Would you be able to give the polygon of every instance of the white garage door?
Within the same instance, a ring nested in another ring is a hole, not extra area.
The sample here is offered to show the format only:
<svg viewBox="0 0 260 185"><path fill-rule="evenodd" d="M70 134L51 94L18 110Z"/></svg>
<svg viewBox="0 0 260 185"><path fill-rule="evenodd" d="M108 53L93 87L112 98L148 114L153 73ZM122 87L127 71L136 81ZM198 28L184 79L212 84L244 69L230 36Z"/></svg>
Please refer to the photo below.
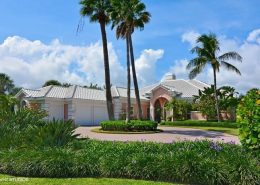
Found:
<svg viewBox="0 0 260 185"><path fill-rule="evenodd" d="M99 125L100 122L106 120L108 120L108 116L107 109L106 105L98 105L94 106L94 125Z"/></svg>
<svg viewBox="0 0 260 185"><path fill-rule="evenodd" d="M76 103L75 110L75 122L80 125L99 125L100 122L106 120L108 120L108 115L106 105L105 103L98 102L92 103L94 102L85 101L87 102L80 102Z"/></svg>
<svg viewBox="0 0 260 185"><path fill-rule="evenodd" d="M83 103L77 103L75 109L76 107L75 114L75 122L80 125L92 125L93 123L92 109L92 105L91 104Z"/></svg>

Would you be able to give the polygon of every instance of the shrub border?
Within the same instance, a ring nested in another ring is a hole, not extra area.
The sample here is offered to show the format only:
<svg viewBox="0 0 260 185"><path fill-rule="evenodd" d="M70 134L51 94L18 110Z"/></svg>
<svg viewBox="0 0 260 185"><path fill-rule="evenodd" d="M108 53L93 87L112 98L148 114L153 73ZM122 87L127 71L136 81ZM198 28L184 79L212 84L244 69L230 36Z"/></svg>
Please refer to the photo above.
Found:
<svg viewBox="0 0 260 185"><path fill-rule="evenodd" d="M164 131L160 129L158 129L154 131L106 131L102 130L101 126L100 128L95 128L91 129L91 132L99 133L108 134L151 134L160 133Z"/></svg>

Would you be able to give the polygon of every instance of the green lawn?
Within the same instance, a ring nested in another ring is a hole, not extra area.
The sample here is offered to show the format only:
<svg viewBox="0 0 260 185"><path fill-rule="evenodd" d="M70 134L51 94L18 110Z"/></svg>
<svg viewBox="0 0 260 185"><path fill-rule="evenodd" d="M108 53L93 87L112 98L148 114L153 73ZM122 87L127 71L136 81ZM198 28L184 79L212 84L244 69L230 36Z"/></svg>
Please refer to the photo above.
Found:
<svg viewBox="0 0 260 185"><path fill-rule="evenodd" d="M105 178L55 178L17 178L12 176L6 175L0 175L0 184L3 185L85 185L83 184L90 185L110 185L108 184L115 185L174 185L170 183L157 182L138 180L119 179Z"/></svg>
<svg viewBox="0 0 260 185"><path fill-rule="evenodd" d="M239 129L233 128L217 127L212 127L196 126L175 126L173 127L177 127L192 128L204 130L211 131L217 131L222 132L224 133L233 135L238 136L239 131L237 130Z"/></svg>

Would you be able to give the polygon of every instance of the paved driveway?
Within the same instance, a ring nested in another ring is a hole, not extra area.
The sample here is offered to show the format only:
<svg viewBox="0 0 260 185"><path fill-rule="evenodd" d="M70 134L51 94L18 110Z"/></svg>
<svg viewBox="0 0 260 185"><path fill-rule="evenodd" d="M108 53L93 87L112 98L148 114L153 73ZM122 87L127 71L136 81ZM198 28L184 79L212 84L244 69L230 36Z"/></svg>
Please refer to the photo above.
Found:
<svg viewBox="0 0 260 185"><path fill-rule="evenodd" d="M233 142L237 144L239 144L240 143L238 137L219 132L213 131L208 131L190 128L170 127L158 127L164 131L160 133L146 134L108 134L91 132L92 128L93 129L98 127L80 127L76 129L76 133L80 134L80 137L100 140L121 141L149 141L163 143L169 143L174 141L197 140L201 140L206 139L215 141L228 142Z"/></svg>

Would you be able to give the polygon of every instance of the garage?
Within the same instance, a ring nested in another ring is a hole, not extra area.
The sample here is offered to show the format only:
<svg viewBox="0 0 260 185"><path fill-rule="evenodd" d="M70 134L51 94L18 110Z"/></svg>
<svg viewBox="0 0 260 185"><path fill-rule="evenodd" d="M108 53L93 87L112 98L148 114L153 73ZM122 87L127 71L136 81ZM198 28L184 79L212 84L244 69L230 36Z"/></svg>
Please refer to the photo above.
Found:
<svg viewBox="0 0 260 185"><path fill-rule="evenodd" d="M90 100L85 100L81 101L75 101L75 122L76 124L84 126L99 125L100 122L108 119L108 115L105 102L94 101Z"/></svg>

